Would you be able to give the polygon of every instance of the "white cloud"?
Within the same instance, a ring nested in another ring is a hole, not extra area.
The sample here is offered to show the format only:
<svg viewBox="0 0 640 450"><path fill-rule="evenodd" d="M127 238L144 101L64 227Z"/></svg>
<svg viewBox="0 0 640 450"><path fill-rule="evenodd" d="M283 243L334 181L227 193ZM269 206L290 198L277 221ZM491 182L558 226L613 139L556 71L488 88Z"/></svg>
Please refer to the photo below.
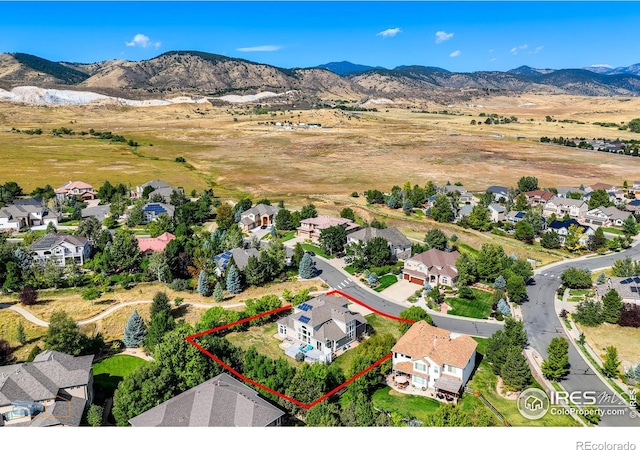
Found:
<svg viewBox="0 0 640 450"><path fill-rule="evenodd" d="M540 52L544 47L545 46L538 46L534 49L529 51L528 54L536 54Z"/></svg>
<svg viewBox="0 0 640 450"><path fill-rule="evenodd" d="M263 45L259 46L247 47L238 48L235 50L242 52L268 52L277 51L281 49L282 47L274 45Z"/></svg>
<svg viewBox="0 0 640 450"><path fill-rule="evenodd" d="M513 55L517 55L519 51L524 50L528 48L528 44L524 44L517 47L512 48L510 51Z"/></svg>
<svg viewBox="0 0 640 450"><path fill-rule="evenodd" d="M599 68L607 68L611 69L614 67L608 64L594 64L588 67Z"/></svg>
<svg viewBox="0 0 640 450"><path fill-rule="evenodd" d="M456 50L449 55L449 56L453 58L456 57L458 57L461 53L461 51L460 50Z"/></svg>
<svg viewBox="0 0 640 450"><path fill-rule="evenodd" d="M390 28L376 34L376 36L380 36L384 38L390 37L394 37L403 30L397 27L395 28Z"/></svg>
<svg viewBox="0 0 640 450"><path fill-rule="evenodd" d="M125 45L131 47L138 46L144 48L151 46L158 48L160 47L161 43L160 41L152 42L150 38L143 34L136 34L130 42L126 42Z"/></svg>
<svg viewBox="0 0 640 450"><path fill-rule="evenodd" d="M454 36L454 33L447 33L444 31L438 31L435 33L436 39L436 44L438 44L442 42L444 42L450 39Z"/></svg>
<svg viewBox="0 0 640 450"><path fill-rule="evenodd" d="M494 62L498 59L494 57L495 58L492 58L488 61L493 62Z"/></svg>

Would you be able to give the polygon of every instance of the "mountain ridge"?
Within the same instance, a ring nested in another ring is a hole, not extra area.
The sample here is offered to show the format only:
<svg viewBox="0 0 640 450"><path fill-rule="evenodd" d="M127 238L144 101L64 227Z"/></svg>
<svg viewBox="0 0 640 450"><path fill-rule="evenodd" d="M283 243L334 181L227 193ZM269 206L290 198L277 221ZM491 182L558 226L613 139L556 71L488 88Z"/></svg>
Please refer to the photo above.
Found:
<svg viewBox="0 0 640 450"><path fill-rule="evenodd" d="M91 63L56 62L24 53L0 53L0 87L7 89L19 86L31 85L42 88L57 88L95 91L103 94L134 98L145 98L180 94L218 97L227 94L252 95L263 91L295 92L294 101L312 104L321 99L347 99L361 101L377 98L387 98L396 101L432 100L438 102L447 102L496 93L511 94L534 92L553 94L561 93L594 96L640 96L640 63L627 68L545 69L522 66L505 72L499 71L453 72L439 67L416 65L403 65L390 69L357 64L345 61L304 68L285 68L238 58L198 51L176 50L165 52L148 60L130 61L117 59Z"/></svg>

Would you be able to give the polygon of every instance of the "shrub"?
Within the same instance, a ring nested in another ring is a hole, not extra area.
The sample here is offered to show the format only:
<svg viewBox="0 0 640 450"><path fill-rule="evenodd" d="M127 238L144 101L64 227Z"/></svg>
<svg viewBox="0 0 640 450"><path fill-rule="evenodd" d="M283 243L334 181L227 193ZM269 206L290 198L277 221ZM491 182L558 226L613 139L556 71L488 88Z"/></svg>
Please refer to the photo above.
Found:
<svg viewBox="0 0 640 450"><path fill-rule="evenodd" d="M300 352L298 352L295 356L295 360L298 362L304 362L305 358L305 357L304 353Z"/></svg>
<svg viewBox="0 0 640 450"><path fill-rule="evenodd" d="M475 297L473 290L470 287L466 286L461 286L458 291L458 294L459 298L469 300L473 300Z"/></svg>
<svg viewBox="0 0 640 450"><path fill-rule="evenodd" d="M21 303L26 306L35 304L37 300L38 296L38 292L34 288L30 286L25 286L19 294L19 298Z"/></svg>
<svg viewBox="0 0 640 450"><path fill-rule="evenodd" d="M620 326L640 328L640 306L634 304L624 303L621 310L620 317L618 323Z"/></svg>
<svg viewBox="0 0 640 450"><path fill-rule="evenodd" d="M188 281L188 280L176 278L171 282L170 287L172 290L180 292L190 290L191 287Z"/></svg>
<svg viewBox="0 0 640 450"><path fill-rule="evenodd" d="M174 300L174 303L176 307L178 307L184 302L184 298L180 297L176 297Z"/></svg>
<svg viewBox="0 0 640 450"><path fill-rule="evenodd" d="M100 297L102 293L102 291L98 288L94 286L91 286L84 290L81 296L84 300L88 300L92 301Z"/></svg>

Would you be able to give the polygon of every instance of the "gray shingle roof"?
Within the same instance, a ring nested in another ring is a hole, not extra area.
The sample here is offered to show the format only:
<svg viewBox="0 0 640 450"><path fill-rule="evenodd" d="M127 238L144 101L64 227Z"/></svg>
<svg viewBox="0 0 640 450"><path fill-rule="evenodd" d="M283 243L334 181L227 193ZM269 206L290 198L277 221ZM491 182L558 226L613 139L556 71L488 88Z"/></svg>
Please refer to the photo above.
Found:
<svg viewBox="0 0 640 450"><path fill-rule="evenodd" d="M64 233L49 233L32 243L31 248L34 250L48 250L53 248L65 242L75 246L84 246L87 242L87 238L79 236L76 236Z"/></svg>
<svg viewBox="0 0 640 450"><path fill-rule="evenodd" d="M284 415L283 411L265 400L255 391L225 373L223 373L166 401L155 407L129 420L134 427L166 426L171 427L265 427Z"/></svg>
<svg viewBox="0 0 640 450"><path fill-rule="evenodd" d="M358 240L366 243L375 237L381 237L394 246L400 247L407 246L411 246L411 243L408 238L401 233L397 228L393 227L391 228L379 229L371 227L368 227L349 233L348 238Z"/></svg>
<svg viewBox="0 0 640 450"><path fill-rule="evenodd" d="M258 215L262 214L275 215L280 209L280 207L263 204L258 204L244 211L241 215L244 216L250 214L254 214Z"/></svg>

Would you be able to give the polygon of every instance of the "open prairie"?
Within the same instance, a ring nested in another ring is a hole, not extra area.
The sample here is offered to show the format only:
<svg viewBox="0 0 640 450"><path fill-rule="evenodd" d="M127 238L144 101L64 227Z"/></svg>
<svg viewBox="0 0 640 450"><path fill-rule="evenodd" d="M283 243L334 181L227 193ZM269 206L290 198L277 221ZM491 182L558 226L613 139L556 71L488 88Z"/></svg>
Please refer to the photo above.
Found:
<svg viewBox="0 0 640 450"><path fill-rule="evenodd" d="M338 110L295 110L256 115L245 105L231 105L227 108L189 105L146 108L102 106L76 107L41 107L0 103L0 145L3 163L0 167L0 180L16 180L27 190L49 183L55 187L71 179L80 179L98 186L106 179L135 185L157 177L188 190L213 186L217 193L226 196L245 192L251 196L290 197L297 200L312 195L344 195L374 187L386 189L409 180L413 183L460 181L470 190L481 191L490 184L514 185L522 175L536 175L542 186L587 184L598 181L616 183L637 178L640 159L539 143L540 136L635 138L637 134L599 126L592 122L626 122L640 116L640 99L524 95L517 97L488 97L466 105L431 106L428 113L378 106L379 112L350 112ZM111 131L138 142L139 148L88 136L52 136L51 129L65 126L75 131ZM486 125L481 113L518 117L518 123ZM264 122L322 123L322 128L286 128L263 123ZM42 136L11 132L12 128L23 130L42 128ZM174 162L179 155L186 158L187 164ZM557 122L546 122L545 116L551 116ZM584 123L562 123L562 119ZM482 124L471 125L472 119Z"/></svg>

